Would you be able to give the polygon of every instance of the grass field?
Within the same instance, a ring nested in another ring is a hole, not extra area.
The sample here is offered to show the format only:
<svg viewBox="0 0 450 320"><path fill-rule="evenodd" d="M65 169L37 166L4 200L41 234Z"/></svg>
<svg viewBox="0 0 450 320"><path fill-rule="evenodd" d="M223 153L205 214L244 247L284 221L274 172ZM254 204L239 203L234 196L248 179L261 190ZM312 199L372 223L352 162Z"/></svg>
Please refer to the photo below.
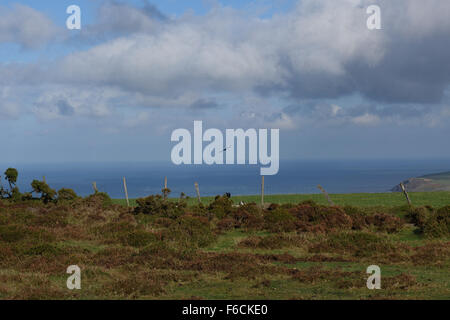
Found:
<svg viewBox="0 0 450 320"><path fill-rule="evenodd" d="M352 205L352 207L331 207L300 201L313 199L325 205L323 195L302 195L266 196L266 202L297 203L293 205L272 206L270 210L264 210L252 205L236 208L225 196L216 200L202 199L210 204L204 207L164 201L159 198L148 198L144 204L134 209L123 206L123 200L115 200L115 206L102 194L66 202L44 204L40 201L18 202L0 201L0 299L450 299L450 205L449 193L411 194L412 201L418 205L432 205L436 208L408 208L402 194L330 195L338 205ZM381 268L381 290L368 290L366 267L375 264ZM69 290L66 286L68 275L65 270L71 265L78 265L81 270L81 290ZM256 201L259 197L233 197L234 201Z"/></svg>
<svg viewBox="0 0 450 320"><path fill-rule="evenodd" d="M330 194L330 197L336 205L349 205L365 207L391 207L404 205L406 201L403 193L362 193L358 194ZM450 204L450 192L442 191L444 192L428 192L410 193L410 197L413 205L418 206L430 205L436 207L441 207ZM289 203L298 203L307 200L311 200L324 205L328 204L326 198L321 194L295 194L291 195L265 195L265 202L282 204ZM241 201L246 202L251 202L260 203L260 196L233 196L232 199L236 205ZM207 204L213 201L215 197L202 197L202 203ZM115 203L126 205L126 199L113 199ZM197 198L191 198L187 200L189 204L196 204ZM136 199L130 199L130 206L136 206Z"/></svg>

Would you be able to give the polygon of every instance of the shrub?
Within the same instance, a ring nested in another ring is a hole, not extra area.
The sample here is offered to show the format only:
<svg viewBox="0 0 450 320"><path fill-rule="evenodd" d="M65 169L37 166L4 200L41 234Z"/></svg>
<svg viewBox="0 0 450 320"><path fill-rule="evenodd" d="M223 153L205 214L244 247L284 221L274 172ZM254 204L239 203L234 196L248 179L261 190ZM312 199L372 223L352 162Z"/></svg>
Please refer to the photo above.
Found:
<svg viewBox="0 0 450 320"><path fill-rule="evenodd" d="M390 215L382 213L378 213L373 215L368 216L367 215L365 219L368 225L372 225L376 227L378 231L384 231L389 233L393 233L397 232L402 228L404 223L403 222L400 218Z"/></svg>
<svg viewBox="0 0 450 320"><path fill-rule="evenodd" d="M365 216L366 214L366 212L360 208L352 206L347 205L347 206L342 207L345 213L353 218L353 216Z"/></svg>
<svg viewBox="0 0 450 320"><path fill-rule="evenodd" d="M23 196L20 192L18 187L14 187L11 191L11 199L16 202L21 201L23 200Z"/></svg>
<svg viewBox="0 0 450 320"><path fill-rule="evenodd" d="M4 173L6 179L9 185L9 191L5 190L2 186L0 192L0 196L2 197L7 196L15 201L20 200L20 194L19 190L16 186L17 179L18 177L18 173L17 169L13 168L8 168Z"/></svg>
<svg viewBox="0 0 450 320"><path fill-rule="evenodd" d="M56 192L55 190L50 188L47 183L43 181L34 180L31 184L34 193L35 193L41 194L41 199L44 203L48 203L54 200L55 196L56 196Z"/></svg>
<svg viewBox="0 0 450 320"><path fill-rule="evenodd" d="M318 207L319 206L315 201L311 200L305 200L301 202L300 201L299 205L306 205L314 207Z"/></svg>
<svg viewBox="0 0 450 320"><path fill-rule="evenodd" d="M323 232L335 229L349 229L352 227L353 223L352 219L339 207L330 207L307 204L301 204L289 210L294 215L299 219L298 226L301 231L310 232Z"/></svg>
<svg viewBox="0 0 450 320"><path fill-rule="evenodd" d="M217 228L222 231L227 231L235 228L236 227L236 223L234 219L230 218L222 218L217 224Z"/></svg>
<svg viewBox="0 0 450 320"><path fill-rule="evenodd" d="M446 206L429 215L429 216L425 221L425 223L421 229L426 237L431 238L447 237L450 236L450 206Z"/></svg>
<svg viewBox="0 0 450 320"><path fill-rule="evenodd" d="M211 219L213 218L213 214L210 213L207 208L202 203L198 203L198 204L191 206L186 210L186 214L189 214L193 216L206 217L209 219Z"/></svg>
<svg viewBox="0 0 450 320"><path fill-rule="evenodd" d="M141 198L136 200L137 206L134 210L134 214L141 214L159 215L170 218L174 219L182 215L186 207L186 202L184 201L175 202L164 200L162 196L158 195L152 195L145 198Z"/></svg>
<svg viewBox="0 0 450 320"><path fill-rule="evenodd" d="M185 215L178 218L174 224L173 224L166 230L165 235L168 239L176 241L180 243L185 246L205 247L214 242L215 238L214 234L211 230L208 220L204 218Z"/></svg>
<svg viewBox="0 0 450 320"><path fill-rule="evenodd" d="M174 220L169 218L161 217L159 218L157 218L153 221L154 225L166 228L173 224L174 222Z"/></svg>
<svg viewBox="0 0 450 320"><path fill-rule="evenodd" d="M421 229L423 228L426 222L427 218L431 215L434 210L430 207L419 207L417 208L409 208L409 210L405 215L406 220L412 223Z"/></svg>
<svg viewBox="0 0 450 320"><path fill-rule="evenodd" d="M233 201L226 195L222 195L224 196L216 196L214 201L208 206L208 210L212 213L218 218L221 219L230 214L233 210Z"/></svg>
<svg viewBox="0 0 450 320"><path fill-rule="evenodd" d="M292 231L296 229L296 218L290 213L286 210L280 208L274 209L276 210L266 212L264 215L264 226L268 231L273 232L288 232Z"/></svg>
<svg viewBox="0 0 450 320"><path fill-rule="evenodd" d="M74 190L65 188L61 188L57 193L58 197L57 196L58 201L72 201L78 198L78 197Z"/></svg>
<svg viewBox="0 0 450 320"><path fill-rule="evenodd" d="M263 222L261 211L259 207L254 203L249 203L241 206L236 209L232 212L231 216L235 222L235 225L238 227L250 228L261 227Z"/></svg>
<svg viewBox="0 0 450 320"><path fill-rule="evenodd" d="M103 192L95 192L95 193L85 198L84 201L86 203L90 206L92 206L106 208L112 205L113 204L111 199L107 193Z"/></svg>
<svg viewBox="0 0 450 320"><path fill-rule="evenodd" d="M428 238L433 238L446 237L450 236L450 206L446 206L434 211L432 207L426 207L412 208L405 216L406 219L411 222L418 227L417 232L424 234Z"/></svg>
<svg viewBox="0 0 450 320"><path fill-rule="evenodd" d="M23 194L22 193L21 200L24 201L28 201L33 200L33 198L32 193L28 192L27 192Z"/></svg>

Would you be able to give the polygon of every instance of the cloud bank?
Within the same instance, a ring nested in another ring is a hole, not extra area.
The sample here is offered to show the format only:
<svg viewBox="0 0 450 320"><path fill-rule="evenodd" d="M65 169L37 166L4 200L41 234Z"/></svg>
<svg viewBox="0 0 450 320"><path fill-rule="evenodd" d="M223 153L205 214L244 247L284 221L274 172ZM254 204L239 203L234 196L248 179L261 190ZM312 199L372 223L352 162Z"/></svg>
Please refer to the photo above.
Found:
<svg viewBox="0 0 450 320"><path fill-rule="evenodd" d="M214 125L267 126L296 130L306 126L335 126L374 127L395 124L433 127L446 124L450 115L450 44L450 2L438 0L422 1L418 0L376 1L382 11L382 30L368 30L366 8L375 1L361 0L301 0L290 11L265 18L225 6L215 6L205 15L185 14L176 18L166 15L150 4L135 7L122 2L104 1L98 10L96 20L74 36L61 36L58 27L44 14L26 6L0 7L0 43L15 43L28 50L43 50L50 41L58 41L61 46L79 44L80 48L56 58L36 63L14 63L3 60L0 64L0 85L3 89L3 100L0 104L0 117L14 119L30 113L40 121L51 121L79 117L101 119L108 125L119 122L126 128L153 124L158 128L174 127L200 116Z"/></svg>

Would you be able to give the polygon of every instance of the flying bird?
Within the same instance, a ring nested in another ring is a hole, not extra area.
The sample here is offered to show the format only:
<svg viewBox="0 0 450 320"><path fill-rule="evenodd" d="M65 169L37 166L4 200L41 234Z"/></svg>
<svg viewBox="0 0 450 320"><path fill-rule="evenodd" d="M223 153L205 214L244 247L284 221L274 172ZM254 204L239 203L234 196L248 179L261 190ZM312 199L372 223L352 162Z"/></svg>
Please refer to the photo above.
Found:
<svg viewBox="0 0 450 320"><path fill-rule="evenodd" d="M227 146L229 147L225 147L221 152L221 153L227 151L227 149L231 148L233 146Z"/></svg>

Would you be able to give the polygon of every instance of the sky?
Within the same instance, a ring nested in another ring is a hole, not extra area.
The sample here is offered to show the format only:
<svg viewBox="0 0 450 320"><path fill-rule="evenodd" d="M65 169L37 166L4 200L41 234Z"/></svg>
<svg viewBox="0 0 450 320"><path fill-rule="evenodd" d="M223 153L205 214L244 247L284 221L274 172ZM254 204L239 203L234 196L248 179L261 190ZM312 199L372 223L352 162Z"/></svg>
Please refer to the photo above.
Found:
<svg viewBox="0 0 450 320"><path fill-rule="evenodd" d="M0 4L0 121L2 135L1 162L34 163L47 162L170 161L171 132L179 127L193 130L193 120L202 120L205 128L275 128L280 129L280 159L349 159L450 158L449 138L450 132L450 2L439 0L372 0L281 0L277 1L207 0L122 1L102 0L16 1L2 0ZM67 7L75 4L81 8L81 30L66 29ZM374 3L381 8L381 30L368 30L366 23L369 16L365 10Z"/></svg>

